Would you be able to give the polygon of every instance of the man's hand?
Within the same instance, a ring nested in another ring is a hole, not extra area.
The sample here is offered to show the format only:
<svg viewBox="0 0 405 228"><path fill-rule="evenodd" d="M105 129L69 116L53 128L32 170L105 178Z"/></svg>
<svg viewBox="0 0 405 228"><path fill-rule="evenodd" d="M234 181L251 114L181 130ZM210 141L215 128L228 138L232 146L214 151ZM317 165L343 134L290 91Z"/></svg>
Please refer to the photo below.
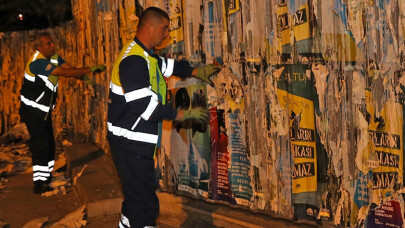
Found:
<svg viewBox="0 0 405 228"><path fill-rule="evenodd" d="M196 75L195 77L203 81L208 83L212 86L214 86L213 82L210 79L210 77L214 74L219 72L220 71L220 67L217 66L212 64L210 64L203 67L197 69Z"/></svg>
<svg viewBox="0 0 405 228"><path fill-rule="evenodd" d="M85 75L80 78L84 83L88 85L93 86L95 85L95 82L87 76Z"/></svg>
<svg viewBox="0 0 405 228"><path fill-rule="evenodd" d="M94 73L100 73L106 70L106 66L102 64L96 66L90 67L90 71Z"/></svg>
<svg viewBox="0 0 405 228"><path fill-rule="evenodd" d="M200 107L199 108L195 108L188 110L179 110L179 112L183 112L181 116L181 114L179 115L178 113L178 120L182 121L189 120L195 120L203 124L208 124L209 116L209 112L206 110Z"/></svg>

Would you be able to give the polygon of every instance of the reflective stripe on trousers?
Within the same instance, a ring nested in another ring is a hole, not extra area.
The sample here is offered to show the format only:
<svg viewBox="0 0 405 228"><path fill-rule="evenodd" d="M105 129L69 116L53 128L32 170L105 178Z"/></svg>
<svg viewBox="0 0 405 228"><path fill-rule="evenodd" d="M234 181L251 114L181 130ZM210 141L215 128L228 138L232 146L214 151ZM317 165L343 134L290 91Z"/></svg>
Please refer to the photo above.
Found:
<svg viewBox="0 0 405 228"><path fill-rule="evenodd" d="M33 181L46 181L51 177L51 173L53 170L55 161L53 160L48 162L48 166L34 165L33 168Z"/></svg>
<svg viewBox="0 0 405 228"><path fill-rule="evenodd" d="M121 228L129 228L132 226L130 226L128 218L126 217L121 213L121 219L120 219L118 227ZM142 228L155 228L158 226L145 226Z"/></svg>

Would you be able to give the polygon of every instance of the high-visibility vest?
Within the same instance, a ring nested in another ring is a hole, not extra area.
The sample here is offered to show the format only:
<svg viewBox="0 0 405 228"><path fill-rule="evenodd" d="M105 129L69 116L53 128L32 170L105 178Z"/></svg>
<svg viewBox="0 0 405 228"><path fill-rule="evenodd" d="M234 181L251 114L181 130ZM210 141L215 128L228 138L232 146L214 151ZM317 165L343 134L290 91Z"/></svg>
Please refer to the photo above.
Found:
<svg viewBox="0 0 405 228"><path fill-rule="evenodd" d="M126 44L121 52L118 57L114 65L112 73L111 81L115 86L121 87L121 83L120 83L118 71L119 65L123 59L131 55L137 55L143 57L146 61L148 65L149 72L149 76L151 88L159 97L162 104L166 104L166 95L167 89L165 81L158 65L158 60L150 55L139 45L134 41Z"/></svg>
<svg viewBox="0 0 405 228"><path fill-rule="evenodd" d="M29 67L32 62L39 59L45 59L52 65L58 66L61 64L58 62L59 56L55 55L48 59L44 56L37 50L30 58L25 68L23 85L21 89L21 94L20 96L22 105L20 111L23 110L29 112L29 115L37 115L45 119L52 110L54 106L56 100L56 96L58 85L58 77L50 75L35 74L31 72Z"/></svg>
<svg viewBox="0 0 405 228"><path fill-rule="evenodd" d="M157 60L156 58L152 56L134 41L132 41L124 46L115 63L114 62L110 85L110 100L112 96L115 100L112 99L113 104L109 105L109 115L108 128L109 132L116 136L122 137L128 140L155 144L158 143L159 135L157 123L153 124L145 122L152 114L154 110L160 102L164 105L166 102L166 95L167 87ZM121 85L119 73L119 66L122 60L131 55L136 55L142 57L146 62L148 66L149 78L149 85L145 85L145 87L134 91L125 91ZM150 98L148 108L138 117L128 116L124 107L126 103L138 99L145 99L146 97ZM115 120L111 120L110 116L117 114L113 112L121 112L122 118L111 118Z"/></svg>

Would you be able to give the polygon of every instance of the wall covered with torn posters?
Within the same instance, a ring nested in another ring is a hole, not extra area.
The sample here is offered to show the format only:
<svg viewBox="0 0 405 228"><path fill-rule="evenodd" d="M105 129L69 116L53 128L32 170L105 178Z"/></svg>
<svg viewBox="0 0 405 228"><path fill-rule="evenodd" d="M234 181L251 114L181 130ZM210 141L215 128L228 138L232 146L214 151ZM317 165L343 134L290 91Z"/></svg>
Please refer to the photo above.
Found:
<svg viewBox="0 0 405 228"><path fill-rule="evenodd" d="M227 203L285 218L349 226L368 226L381 225L403 227L404 202L402 196L404 181L403 168L404 164L405 44L405 2L400 0L190 0L145 0L112 2L107 0L89 1L71 0L75 21L50 30L54 35L59 52L68 62L80 66L104 62L107 66L108 72L94 77L95 86L65 78L60 84L58 103L54 117L56 135L67 135L82 141L94 141L107 150L106 133L106 113L109 79L113 61L122 46L135 35L138 17L144 8L152 5L161 7L169 13L171 20L170 37L160 49L161 54L190 60L196 66L213 62L223 65L222 69L213 79L215 88L192 79L182 81L175 77L167 81L170 101L177 108L206 107L210 112L210 122L208 126L192 122L178 123L165 122L162 147L157 157L161 189L217 202ZM18 122L19 91L22 81L24 65L32 51L27 41L34 31L2 34L0 39L1 57L0 125L2 133Z"/></svg>

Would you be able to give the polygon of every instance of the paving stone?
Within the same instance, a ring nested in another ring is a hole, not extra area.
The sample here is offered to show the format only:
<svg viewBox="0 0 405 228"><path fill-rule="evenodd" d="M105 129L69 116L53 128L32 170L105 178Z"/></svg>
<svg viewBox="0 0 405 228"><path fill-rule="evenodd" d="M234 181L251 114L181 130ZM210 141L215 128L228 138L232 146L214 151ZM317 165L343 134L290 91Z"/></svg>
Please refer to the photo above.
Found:
<svg viewBox="0 0 405 228"><path fill-rule="evenodd" d="M1 221L0 222L0 228L9 228L10 227L8 223Z"/></svg>
<svg viewBox="0 0 405 228"><path fill-rule="evenodd" d="M77 180L76 188L80 199L86 205L88 217L92 217L112 215L120 213L123 197L120 183L117 176L114 165L107 155L103 155L103 156L93 161L87 163L87 168L83 171L81 175ZM73 177L77 173L81 171L81 167L77 167L73 169Z"/></svg>
<svg viewBox="0 0 405 228"><path fill-rule="evenodd" d="M74 168L82 166L104 155L104 151L102 150L96 145L92 143L87 143L79 144L75 143L70 146L65 147L64 150L66 158L67 166L67 171L69 175L71 175Z"/></svg>

